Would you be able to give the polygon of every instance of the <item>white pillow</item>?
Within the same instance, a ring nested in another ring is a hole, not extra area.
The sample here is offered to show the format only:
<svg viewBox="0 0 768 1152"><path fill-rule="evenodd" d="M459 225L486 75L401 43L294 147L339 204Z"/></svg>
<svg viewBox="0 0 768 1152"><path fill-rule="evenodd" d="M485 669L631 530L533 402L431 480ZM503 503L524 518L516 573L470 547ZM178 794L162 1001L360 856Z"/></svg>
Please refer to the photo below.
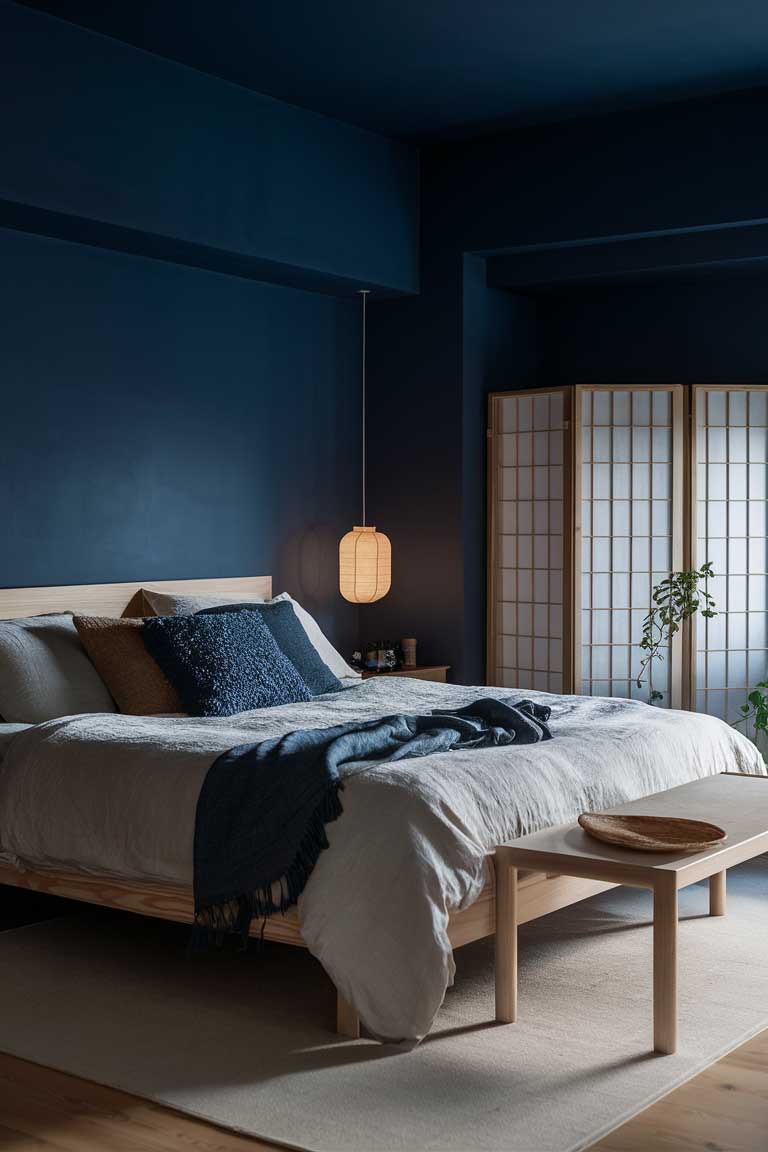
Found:
<svg viewBox="0 0 768 1152"><path fill-rule="evenodd" d="M69 715L89 713L115 713L116 707L107 688L81 645L71 614L61 613L0 621L0 715L6 722L34 724Z"/></svg>
<svg viewBox="0 0 768 1152"><path fill-rule="evenodd" d="M184 615L230 603L277 603L283 601L291 602L308 638L325 664L338 679L358 681L362 674L351 667L329 641L314 618L295 600L286 592L268 600L247 594L238 596L214 595L190 595L165 593L149 588L142 588L145 601L156 615Z"/></svg>

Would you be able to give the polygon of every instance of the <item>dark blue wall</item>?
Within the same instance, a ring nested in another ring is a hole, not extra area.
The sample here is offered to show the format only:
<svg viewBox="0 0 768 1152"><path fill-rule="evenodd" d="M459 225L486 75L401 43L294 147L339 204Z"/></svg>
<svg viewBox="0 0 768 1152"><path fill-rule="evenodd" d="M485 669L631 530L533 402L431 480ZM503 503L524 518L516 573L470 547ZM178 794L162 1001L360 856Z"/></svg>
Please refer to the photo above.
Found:
<svg viewBox="0 0 768 1152"><path fill-rule="evenodd" d="M732 274L727 277L677 281L666 284L582 288L575 292L541 299L537 306L540 346L539 379L553 385L584 383L768 383L768 276Z"/></svg>
<svg viewBox="0 0 768 1152"><path fill-rule="evenodd" d="M762 146L768 114L768 89L760 89L707 101L695 101L536 128L454 144L436 145L424 151L424 186L451 189L435 208L436 224L463 251L497 251L515 247L624 236L677 228L718 225L766 217L765 150Z"/></svg>
<svg viewBox="0 0 768 1152"><path fill-rule="evenodd" d="M486 283L484 259L474 255L464 255L463 266L462 457L462 527L464 556L475 560L464 564L463 599L463 661L465 672L474 682L484 682L486 619L486 573L484 563L486 536L486 435L489 392L536 386L537 315L534 301L490 287Z"/></svg>
<svg viewBox="0 0 768 1152"><path fill-rule="evenodd" d="M259 95L34 11L0 0L0 106L3 110L0 173L0 376L3 405L0 585L11 586L273 573L276 587L300 596L345 651L357 644L357 610L338 595L337 545L359 514L359 284L394 296L417 288L417 153L409 147Z"/></svg>
<svg viewBox="0 0 768 1152"><path fill-rule="evenodd" d="M356 308L332 298L0 230L0 266L13 272L1 279L3 439L0 494L3 513L0 584L10 586L273 573L276 590L287 589L318 613L345 649L356 643L356 611L337 595L337 541L356 516L359 468L358 333Z"/></svg>
<svg viewBox="0 0 768 1152"><path fill-rule="evenodd" d="M550 383L549 374L561 378L570 350L596 366L610 326L612 288L605 292L602 323L596 306L586 327L579 328L579 295L592 280L588 258L581 259L581 278L560 314L575 316L565 348L555 349L563 324L548 332L535 297L544 285L517 284L517 296L483 289L478 260L502 253L552 252L551 269L576 245L603 253L605 244L616 244L671 233L663 259L675 266L674 235L685 238L693 228L719 233L740 228L747 237L738 247L740 259L749 258L750 225L768 218L768 162L765 146L768 94L759 92L566 123L464 142L444 143L425 148L422 161L422 260L420 297L373 306L371 387L387 396L381 412L400 419L398 467L379 484L380 525L396 539L405 525L412 534L425 491L428 514L420 522L417 563L387 601L371 608L368 632L391 630L398 619L408 617L431 658L450 661L459 680L476 683L484 678L483 646L485 549L479 524L484 522L484 405L478 402L488 391ZM627 338L664 379L682 379L686 344L694 337L718 342L717 359L725 376L737 374L744 355L734 348L732 333L741 312L733 305L719 317L705 313L688 315L676 341L672 331L650 351L636 330ZM392 424L385 419L372 430L372 455L392 437ZM762 341L757 325L749 329L752 363L759 364ZM660 313L645 310L643 324L666 327ZM766 257L762 229L754 229L757 256ZM704 240L697 259L702 266L713 263ZM686 263L691 263L691 246L680 240ZM415 420L410 422L408 404L415 405Z"/></svg>
<svg viewBox="0 0 768 1152"><path fill-rule="evenodd" d="M359 612L363 638L417 636L420 662L451 664L452 678L478 684L484 680L485 586L485 432L488 391L531 386L536 379L535 310L527 299L486 286L483 259L470 255L456 259L454 248L431 242L430 215L425 213L421 296L417 299L377 303L371 308L369 435L369 514L391 538L393 549L393 586L387 598Z"/></svg>
<svg viewBox="0 0 768 1152"><path fill-rule="evenodd" d="M450 662L459 680L483 679L486 392L604 374L682 379L717 364L721 380L763 371L759 313L745 288L731 297L720 281L694 291L679 281L664 298L673 322L654 305L655 289L625 289L654 339L638 334L632 303L620 314L614 289L589 289L589 248L667 234L747 229L768 218L765 91L431 146L423 153L419 230L415 150L271 99L10 3L0 0L0 100L5 111L0 174L4 306L0 378L14 405L12 442L0 472L5 521L0 584L269 572L325 612L344 644L354 640L356 614L336 594L336 535L354 521L358 504L358 310L350 301L356 286L372 287L369 363L369 517L393 539L393 589L385 600L359 612L362 637L417 635L422 660ZM578 244L581 285L555 299L521 282L513 294L485 276L486 259L548 251L566 253ZM749 259L750 239L731 249ZM664 258L675 264L674 239Z"/></svg>
<svg viewBox="0 0 768 1152"><path fill-rule="evenodd" d="M417 286L417 156L412 148L266 97L45 15L0 0L0 106L3 110L0 198L212 250L272 262L276 279L281 269L302 269L390 290L413 291Z"/></svg>

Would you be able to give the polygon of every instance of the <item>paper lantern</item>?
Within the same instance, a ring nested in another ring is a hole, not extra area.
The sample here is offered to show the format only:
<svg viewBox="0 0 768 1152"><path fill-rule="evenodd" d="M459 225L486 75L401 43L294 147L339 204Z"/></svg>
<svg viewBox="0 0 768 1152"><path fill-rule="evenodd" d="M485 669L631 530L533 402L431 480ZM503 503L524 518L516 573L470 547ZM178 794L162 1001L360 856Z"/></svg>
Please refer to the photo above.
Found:
<svg viewBox="0 0 768 1152"><path fill-rule="evenodd" d="M362 604L375 602L386 595L391 586L391 546L387 536L376 531L375 526L365 526L366 512L366 303L368 290L361 290L362 310L362 515L363 525L355 527L341 539L339 546L339 586L341 595L350 602Z"/></svg>
<svg viewBox="0 0 768 1152"><path fill-rule="evenodd" d="M356 526L341 539L339 546L339 584L341 596L353 603L372 603L386 595L390 588L391 580L391 546L387 536L376 531L375 526Z"/></svg>

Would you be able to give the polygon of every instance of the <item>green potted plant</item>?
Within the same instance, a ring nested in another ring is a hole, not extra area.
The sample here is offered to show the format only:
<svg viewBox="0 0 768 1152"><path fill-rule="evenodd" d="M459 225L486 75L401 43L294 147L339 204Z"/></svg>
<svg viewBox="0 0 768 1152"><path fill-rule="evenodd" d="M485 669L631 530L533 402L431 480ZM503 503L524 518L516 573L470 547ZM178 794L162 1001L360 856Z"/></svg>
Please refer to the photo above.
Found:
<svg viewBox="0 0 768 1152"><path fill-rule="evenodd" d="M768 681L764 680L758 682L748 695L746 703L740 707L741 717L731 725L737 727L743 724L751 723L754 734L753 739L765 758L766 744L768 740L768 690Z"/></svg>
<svg viewBox="0 0 768 1152"><path fill-rule="evenodd" d="M663 693L653 687L653 662L663 660L662 649L667 646L685 621L700 611L705 618L711 618L717 615L714 599L708 593L708 580L714 576L711 562L706 562L700 568L673 573L653 588L651 609L644 620L640 648L644 651L636 683L639 690L647 682L650 704L663 699Z"/></svg>

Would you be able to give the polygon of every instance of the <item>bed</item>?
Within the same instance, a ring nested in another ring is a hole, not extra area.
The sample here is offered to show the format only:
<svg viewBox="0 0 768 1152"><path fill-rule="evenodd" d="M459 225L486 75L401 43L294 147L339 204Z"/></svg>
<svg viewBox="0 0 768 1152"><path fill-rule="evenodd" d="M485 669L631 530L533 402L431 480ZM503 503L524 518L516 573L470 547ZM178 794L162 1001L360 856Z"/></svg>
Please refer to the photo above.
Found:
<svg viewBox="0 0 768 1152"><path fill-rule="evenodd" d="M251 935L311 949L337 986L337 1031L358 1037L361 1017L372 1033L386 1039L417 1040L426 1033L453 975L452 950L495 932L493 845L540 827L572 820L580 810L604 808L720 771L766 772L760 754L745 738L715 718L649 708L639 702L524 693L551 705L554 740L527 747L446 753L417 760L352 768L345 779L343 816L328 828L329 842L297 906L252 925ZM192 921L191 848L196 797L208 766L226 748L299 728L463 704L481 695L519 696L508 689L470 688L389 677L366 681L311 701L222 718L140 717L111 714L67 717L15 731L0 747L0 883L181 922ZM0 619L69 610L115 616L144 614L140 583L0 590ZM532 872L521 877L518 922L523 923L600 892L611 884ZM269 597L270 577L222 580L152 582L153 587L181 593Z"/></svg>

